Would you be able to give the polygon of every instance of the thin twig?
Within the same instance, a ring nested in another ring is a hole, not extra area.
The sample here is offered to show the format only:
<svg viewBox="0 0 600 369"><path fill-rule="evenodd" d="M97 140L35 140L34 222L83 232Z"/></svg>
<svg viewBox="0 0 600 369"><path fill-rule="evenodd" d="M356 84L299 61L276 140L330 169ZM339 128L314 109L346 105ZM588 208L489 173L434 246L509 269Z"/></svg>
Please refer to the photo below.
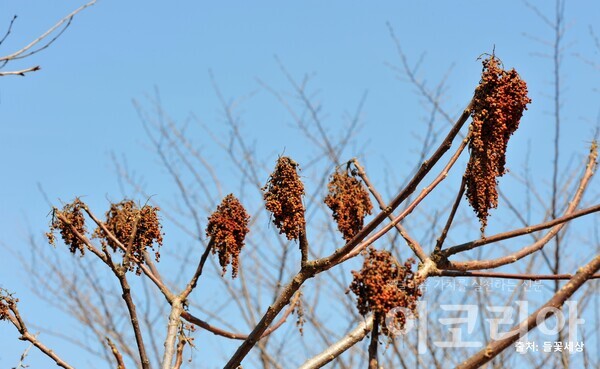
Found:
<svg viewBox="0 0 600 369"><path fill-rule="evenodd" d="M26 73L38 71L42 68L38 65L39 66L35 66L20 70L12 71L0 72L0 77L12 75L25 76L26 76Z"/></svg>
<svg viewBox="0 0 600 369"><path fill-rule="evenodd" d="M122 297L126 304L132 326L134 333L142 367L144 369L150 369L150 363L146 351L142 333L139 324L139 320L137 317L137 311L131 295L131 290L126 277L125 268L113 265L111 268L118 279L122 290Z"/></svg>
<svg viewBox="0 0 600 369"><path fill-rule="evenodd" d="M411 69L409 65L407 56L403 51L399 39L395 33L393 28L389 22L385 25L387 25L389 33L396 47L396 51L397 51L402 63L403 72L405 73L411 83L417 88L419 92L445 119L448 123L452 124L454 120L450 116L442 107L439 100L436 95L429 91L423 81L418 80L415 69ZM463 137L460 134L459 132L459 137ZM393 68L397 70L400 68Z"/></svg>
<svg viewBox="0 0 600 369"><path fill-rule="evenodd" d="M214 243L212 237L203 254L200 259L199 263L195 272L189 283L187 284L185 289L183 290L179 296L182 300L186 299L196 286L198 280L202 274L205 263L213 247Z"/></svg>
<svg viewBox="0 0 600 369"><path fill-rule="evenodd" d="M10 34L15 21L17 19L17 15L14 15L9 24L9 26L5 34L0 41L0 45L5 41Z"/></svg>
<svg viewBox="0 0 600 369"><path fill-rule="evenodd" d="M512 329L504 338L497 340L493 340L485 347L477 353L458 365L455 369L475 369L481 367L519 339L521 335L533 329L542 322L554 314L564 303L569 298L588 280L600 269L600 255L598 255L587 264L579 269L577 273L546 303L538 309L526 319Z"/></svg>
<svg viewBox="0 0 600 369"><path fill-rule="evenodd" d="M23 352L20 357L19 362L15 368L12 369L23 369L27 368L27 365L24 364L24 362L29 352L34 345L31 342ZM37 338L37 335L34 336ZM1 45L1 41L0 43Z"/></svg>
<svg viewBox="0 0 600 369"><path fill-rule="evenodd" d="M356 158L350 160L356 169L358 174L365 184L367 188L375 198L379 205L380 210L384 211L387 207L380 193L375 188L373 184L370 180L365 171ZM408 246L421 261L426 261L427 256L420 244L408 234L407 230L398 222L395 227L399 233L405 240ZM387 217L392 221L394 221L394 215L390 212Z"/></svg>
<svg viewBox="0 0 600 369"><path fill-rule="evenodd" d="M123 359L122 355L119 351L115 344L111 341L109 337L106 337L106 340L109 347L117 363L117 369L126 369Z"/></svg>
<svg viewBox="0 0 600 369"><path fill-rule="evenodd" d="M97 0L93 0L78 8L63 18L52 27L45 32L30 43L24 47L17 51L4 57L0 57L0 61L7 61L25 57L33 54L40 51L50 45L56 38L55 38L45 45L40 48L29 53L25 55L22 55L39 43L51 34L58 28L65 23L69 24L74 16L86 8L91 6L95 4Z"/></svg>
<svg viewBox="0 0 600 369"><path fill-rule="evenodd" d="M528 234L559 225L589 214L600 211L600 204L598 204L560 217L549 221L526 227L490 236L451 247L443 251L442 254L447 257L458 253L466 251L485 245L516 237Z"/></svg>
<svg viewBox="0 0 600 369"><path fill-rule="evenodd" d="M447 235L455 216L457 210L465 190L466 180L464 176L462 178L460 187L458 193L447 220L445 225L439 237L436 242L434 249L433 254L436 254L440 252Z"/></svg>
<svg viewBox="0 0 600 369"><path fill-rule="evenodd" d="M285 67L277 56L276 60L282 72L289 82L295 89L297 94L309 111L311 117L314 122L321 137L321 141L325 144L326 149L326 153L334 164L339 162L338 154L334 148L327 134L319 117L320 106L314 106L311 100L307 95L303 85L299 85L292 77L288 70Z"/></svg>
<svg viewBox="0 0 600 369"><path fill-rule="evenodd" d="M231 339L240 340L246 340L249 335L230 332L211 325L205 321L198 318L186 311L184 311L181 316L187 321L216 335ZM291 315L294 310L299 299L299 293L292 300L289 306L280 319L262 334L261 338L268 336L284 324L289 316Z"/></svg>
<svg viewBox="0 0 600 369"><path fill-rule="evenodd" d="M432 276L457 277L473 277L496 278L508 279L529 280L535 281L536 280L567 280L573 278L573 274L548 274L508 273L492 272L470 271L446 270L441 269L435 274L430 275ZM590 277L590 279L600 279L600 274L595 274Z"/></svg>

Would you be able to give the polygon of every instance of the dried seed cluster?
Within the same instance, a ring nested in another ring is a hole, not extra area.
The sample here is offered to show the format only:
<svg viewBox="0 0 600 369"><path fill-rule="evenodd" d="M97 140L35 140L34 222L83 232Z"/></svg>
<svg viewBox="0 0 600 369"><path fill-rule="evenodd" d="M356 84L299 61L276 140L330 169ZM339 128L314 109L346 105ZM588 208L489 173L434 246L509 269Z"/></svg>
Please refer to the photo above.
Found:
<svg viewBox="0 0 600 369"><path fill-rule="evenodd" d="M10 311L15 309L16 305L19 300L15 298L6 290L0 288L0 321L7 320L10 315Z"/></svg>
<svg viewBox="0 0 600 369"><path fill-rule="evenodd" d="M362 228L365 216L372 213L372 204L367 191L363 184L346 170L347 171L336 171L332 176L328 186L328 194L323 202L332 210L334 218L343 237L347 241L351 240Z"/></svg>
<svg viewBox="0 0 600 369"><path fill-rule="evenodd" d="M305 226L304 207L302 200L304 193L304 186L299 177L297 172L298 164L288 157L280 157L277 162L276 166L267 183L263 188L266 207L272 214L273 222L280 232L286 235L289 240L298 239Z"/></svg>
<svg viewBox="0 0 600 369"><path fill-rule="evenodd" d="M233 194L228 194L217 207L216 211L212 213L208 219L208 224L206 230L206 234L210 239L213 254L218 253L219 261L224 275L226 271L227 265L232 264L232 276L234 279L237 275L239 264L239 255L244 245L244 241L246 236L249 231L248 224L250 217L243 206Z"/></svg>
<svg viewBox="0 0 600 369"><path fill-rule="evenodd" d="M2 298L0 298L0 321L8 319L9 311L8 302Z"/></svg>
<svg viewBox="0 0 600 369"><path fill-rule="evenodd" d="M105 225L107 230L115 236L117 240L127 248L131 245L130 256L143 263L145 259L144 252L148 247L154 250L154 244L162 246L163 239L162 226L159 221L158 214L159 208L145 205L141 208L132 200L124 200L118 203L112 205L107 213ZM94 232L94 237L102 239L102 243L111 247L114 251L119 250L124 251L119 248L117 242L110 237L102 228L98 227ZM161 257L158 248L155 252L156 261ZM141 272L138 265L136 269L137 275ZM133 270L134 266L130 263L129 270Z"/></svg>
<svg viewBox="0 0 600 369"><path fill-rule="evenodd" d="M527 95L527 86L515 70L505 71L500 67L498 59L493 56L483 61L483 70L480 83L475 92L471 114L473 120L472 125L472 135L469 146L471 154L465 174L466 182L466 196L481 222L481 230L484 231L491 208L496 208L498 200L497 179L505 173L506 151L508 140L518 127L522 114L531 100Z"/></svg>
<svg viewBox="0 0 600 369"><path fill-rule="evenodd" d="M365 315L370 312L374 313L384 334L391 335L385 323L386 315L394 308L401 307L409 309L416 315L416 304L418 299L422 294L415 280L415 276L411 269L415 262L411 257L402 266L388 251L378 251L371 247L368 251L361 271L351 271L354 278L348 289L357 296L357 307L361 315ZM406 317L402 314L397 314L394 318L393 325L401 329L404 327Z"/></svg>
<svg viewBox="0 0 600 369"><path fill-rule="evenodd" d="M69 246L70 252L74 254L78 249L83 256L85 249L85 243L75 234L84 235L87 233L84 216L82 211L85 205L81 200L77 198L71 203L64 206L62 210L54 209L53 220L50 226L50 231L46 233L46 235L50 244L54 245L55 241L54 231L59 231L65 244ZM62 217L67 221L64 222L58 218Z"/></svg>

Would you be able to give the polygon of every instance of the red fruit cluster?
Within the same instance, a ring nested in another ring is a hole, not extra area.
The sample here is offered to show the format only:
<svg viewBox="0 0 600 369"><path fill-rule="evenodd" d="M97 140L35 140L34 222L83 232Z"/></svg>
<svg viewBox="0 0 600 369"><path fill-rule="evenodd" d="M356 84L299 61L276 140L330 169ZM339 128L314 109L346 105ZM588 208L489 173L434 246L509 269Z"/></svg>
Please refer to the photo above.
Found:
<svg viewBox="0 0 600 369"><path fill-rule="evenodd" d="M392 335L386 324L386 316L392 309L400 307L408 309L416 315L417 300L422 294L411 269L415 261L409 258L402 266L388 251L378 251L370 247L361 270L352 272L354 278L348 289L357 296L357 307L360 314L364 316L371 311L385 335ZM405 323L405 314L398 314L392 317L394 327L403 328Z"/></svg>
<svg viewBox="0 0 600 369"><path fill-rule="evenodd" d="M329 192L324 201L327 206L332 210L334 218L343 237L347 241L351 240L362 228L365 216L372 213L372 205L367 190L361 182L347 171L336 171L332 176L328 186Z"/></svg>
<svg viewBox="0 0 600 369"><path fill-rule="evenodd" d="M144 253L148 247L154 250L154 243L161 247L163 242L162 226L159 221L158 214L159 208L146 205L140 208L133 200L125 200L112 205L107 212L105 225L107 230L124 246L130 249L130 255L139 261L143 263L145 259ZM102 228L98 227L94 232L94 237L102 239L102 243L111 247L114 251L119 250L125 252L118 247L118 243L107 234ZM158 249L155 252L155 257L158 262L160 256ZM136 269L137 275L141 272L138 265ZM134 266L130 264L128 270L134 270Z"/></svg>
<svg viewBox="0 0 600 369"><path fill-rule="evenodd" d="M236 278L239 266L239 255L244 245L244 241L246 236L249 231L248 224L250 217L243 206L233 194L228 194L222 201L215 211L208 219L208 224L206 230L206 234L210 239L213 254L218 253L219 261L224 275L226 271L227 265L232 264L232 277Z"/></svg>
<svg viewBox="0 0 600 369"><path fill-rule="evenodd" d="M475 92L471 113L473 121L471 127L472 131L469 146L471 154L465 174L466 184L466 196L481 222L481 231L485 230L490 208L496 208L498 203L497 178L505 174L506 152L508 140L518 127L522 114L531 100L527 95L527 86L515 70L505 71L500 67L498 59L493 56L483 61L483 70L480 83Z"/></svg>
<svg viewBox="0 0 600 369"><path fill-rule="evenodd" d="M70 252L74 254L78 249L83 256L85 249L85 244L77 234L81 236L85 235L87 231L85 224L84 216L82 211L85 205L81 200L77 198L71 203L64 206L62 210L54 209L53 220L50 226L50 232L46 233L46 235L50 244L54 245L55 241L54 231L59 231L65 244L69 246ZM61 221L59 217L65 218L66 222Z"/></svg>
<svg viewBox="0 0 600 369"><path fill-rule="evenodd" d="M264 198L267 210L271 212L273 222L280 232L286 235L288 240L298 239L305 226L304 207L302 200L304 193L304 186L299 177L297 172L298 164L288 157L280 157L277 162L276 166L267 183L262 189L264 192Z"/></svg>

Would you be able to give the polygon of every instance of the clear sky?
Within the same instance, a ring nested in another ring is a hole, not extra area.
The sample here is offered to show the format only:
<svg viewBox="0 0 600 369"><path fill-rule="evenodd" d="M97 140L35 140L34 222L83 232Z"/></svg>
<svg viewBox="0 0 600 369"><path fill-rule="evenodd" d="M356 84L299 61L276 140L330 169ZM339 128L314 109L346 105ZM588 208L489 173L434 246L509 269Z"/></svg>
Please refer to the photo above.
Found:
<svg viewBox="0 0 600 369"><path fill-rule="evenodd" d="M24 77L1 77L0 82L0 253L0 286L16 292L30 321L45 310L28 291L26 276L5 250L26 250L29 234L40 235L47 229L49 208L38 188L39 184L54 203L81 195L102 214L107 199L118 199L120 192L110 154L125 155L131 167L148 178L150 192L165 197L173 195L172 188L165 193L166 182L154 159L149 159L142 127L131 99L147 103L146 97L159 88L162 104L180 122L192 113L218 131L223 121L210 79L210 70L227 99L258 92L244 107L243 119L261 154L272 155L284 151L302 158L303 149L289 132L290 118L257 82L257 78L281 90L290 89L274 58L275 54L298 80L306 73L316 73L311 83L319 92L327 115L326 128L337 131L345 111L353 111L365 91L369 91L364 110L364 124L359 141L373 172L382 177L386 169L379 162L398 160L401 166L409 164L410 155L418 146L412 135L426 114L412 85L400 80L387 64L400 64L386 21L393 27L407 55L415 62L422 53L425 57L418 74L432 86L451 68L445 105L451 113L458 114L467 103L479 78L481 66L476 57L494 48L506 67L515 67L528 83L533 101L510 152L520 165L530 142L537 178L548 184L551 165L547 154L552 138L552 107L549 95L553 80L551 59L541 55L551 51L544 42L553 40L552 30L522 2L446 1L306 1L298 2L262 1L102 1L78 15L69 29L51 47L29 59L6 66L8 70L41 64L42 70ZM590 34L591 25L600 36L600 1L571 1L566 4L567 27L563 65L563 135L564 167L570 159L587 151L600 109L598 89L600 72L582 60L578 55L600 62L600 54ZM19 16L7 41L0 46L0 55L9 54L37 36L84 1L0 1L0 33L15 13ZM0 327L0 368L15 365L24 345L16 341L14 330L5 326ZM553 1L537 1L540 11L553 18ZM32 354L31 367L49 367L47 360Z"/></svg>

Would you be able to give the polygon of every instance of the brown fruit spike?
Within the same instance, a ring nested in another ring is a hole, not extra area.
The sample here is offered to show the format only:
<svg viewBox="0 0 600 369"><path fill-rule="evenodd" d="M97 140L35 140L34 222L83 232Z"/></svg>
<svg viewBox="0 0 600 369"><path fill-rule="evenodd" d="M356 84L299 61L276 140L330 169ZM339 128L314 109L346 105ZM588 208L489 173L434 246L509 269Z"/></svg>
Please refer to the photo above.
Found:
<svg viewBox="0 0 600 369"><path fill-rule="evenodd" d="M64 206L62 210L54 209L56 213L50 226L50 232L46 233L50 244L54 244L54 232L59 231L64 242L69 248L71 253L75 254L78 249L83 257L85 249L85 244L76 234L85 235L87 232L84 216L82 212L84 205L78 197L73 202ZM58 219L59 215L64 217L68 223L65 223Z"/></svg>
<svg viewBox="0 0 600 369"><path fill-rule="evenodd" d="M110 210L106 214L106 228L126 247L131 247L130 252L133 257L143 263L145 259L144 253L148 247L154 250L154 243L161 247L163 242L162 226L159 221L158 214L159 208L146 205L141 208L132 200L124 200L115 204L111 204ZM103 231L99 226L94 232L94 237L102 239L103 244L111 247L114 251L119 250L123 252L118 246L116 242ZM155 257L158 262L160 255L158 249L155 253ZM130 264L126 267L133 272L134 265ZM137 275L141 273L138 265L135 269Z"/></svg>
<svg viewBox="0 0 600 369"><path fill-rule="evenodd" d="M266 209L272 213L273 222L280 232L286 235L289 240L298 239L305 226L304 209L302 198L304 194L304 187L297 172L298 164L288 157L280 157L277 162L276 166L267 183L262 189L264 192L264 198L266 205Z"/></svg>
<svg viewBox="0 0 600 369"><path fill-rule="evenodd" d="M471 127L471 138L469 145L471 155L465 172L466 186L466 197L476 213L481 223L481 232L485 230L490 208L496 208L498 203L497 178L505 174L506 152L507 144L510 137L517 129L524 110L531 100L527 95L527 86L515 70L505 71L499 65L498 59L493 56L483 61L483 71L480 83L475 92L471 114L473 121Z"/></svg>
<svg viewBox="0 0 600 369"><path fill-rule="evenodd" d="M16 309L16 305L19 300L15 298L7 291L1 288L0 289L0 321L7 320L11 319L11 311L14 311Z"/></svg>
<svg viewBox="0 0 600 369"><path fill-rule="evenodd" d="M372 205L367 190L358 179L348 173L348 171L338 171L332 175L331 180L328 185L329 192L324 201L324 203L333 211L333 217L337 224L340 231L346 241L350 240L362 229L365 216L372 213Z"/></svg>
<svg viewBox="0 0 600 369"><path fill-rule="evenodd" d="M410 257L402 266L388 251L379 251L370 247L361 270L352 272L354 278L348 289L357 296L357 307L360 314L364 316L370 312L373 313L384 333L391 336L393 334L386 325L386 315L395 308L401 307L411 310L416 316L417 302L422 293L418 286L411 268L415 261ZM393 318L394 328L402 329L406 322L404 314L399 314L387 318Z"/></svg>
<svg viewBox="0 0 600 369"><path fill-rule="evenodd" d="M237 276L239 265L239 255L244 245L244 241L246 236L249 231L248 224L250 217L243 206L233 194L228 194L222 201L213 214L208 219L208 224L206 229L206 233L212 244L212 254L218 253L219 261L224 275L226 271L227 265L232 264L232 279Z"/></svg>

